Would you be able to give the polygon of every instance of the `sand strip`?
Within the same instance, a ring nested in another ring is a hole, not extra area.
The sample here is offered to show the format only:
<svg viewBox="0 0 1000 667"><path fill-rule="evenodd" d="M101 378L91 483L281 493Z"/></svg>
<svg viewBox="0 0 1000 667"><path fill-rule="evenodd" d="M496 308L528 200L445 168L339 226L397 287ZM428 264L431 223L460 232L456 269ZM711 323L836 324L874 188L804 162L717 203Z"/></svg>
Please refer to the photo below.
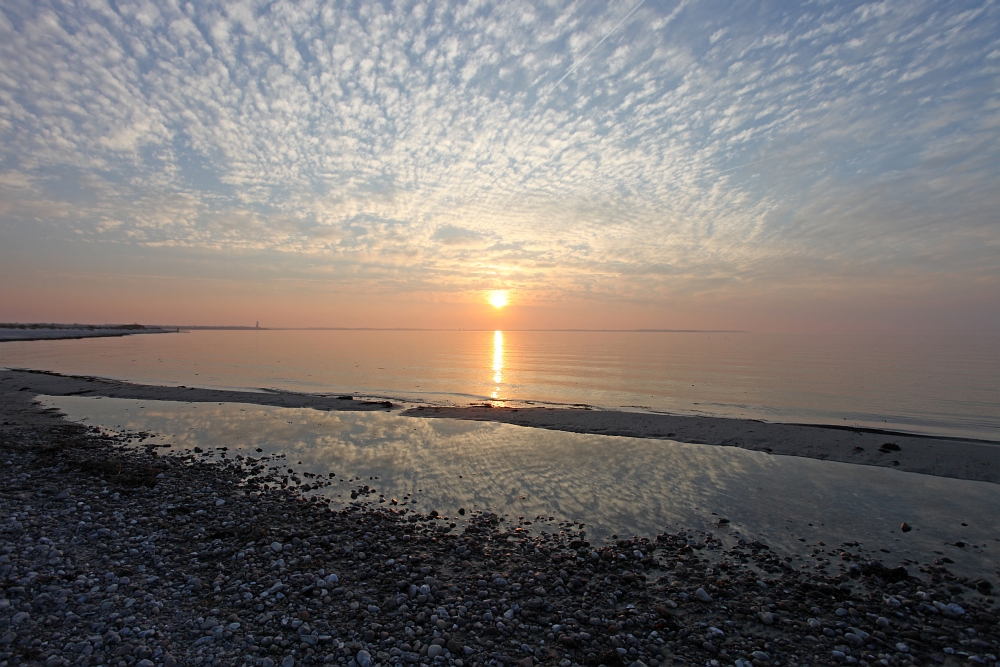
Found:
<svg viewBox="0 0 1000 667"><path fill-rule="evenodd" d="M772 423L716 417L700 417L594 410L550 408L422 407L403 411L405 416L503 422L516 425L572 432L672 440L689 443L739 447L776 454L896 468L905 471L953 478L1000 483L1000 443L901 434L869 429ZM137 399L200 402L236 402L270 406L326 410L385 410L394 407L390 402L353 400L344 397L276 391L234 391L146 385L89 377L76 377L41 371L12 370L0 372L0 397L16 392L57 396L79 395Z"/></svg>
<svg viewBox="0 0 1000 667"><path fill-rule="evenodd" d="M931 475L996 483L1000 482L1000 443L995 442L901 434L873 429L774 423L731 418L683 416L598 410L547 408L494 408L485 406L460 408L434 407L410 409L402 414L414 416L493 421L525 426L573 432L671 440L688 443L736 447L775 454L895 468L900 470Z"/></svg>

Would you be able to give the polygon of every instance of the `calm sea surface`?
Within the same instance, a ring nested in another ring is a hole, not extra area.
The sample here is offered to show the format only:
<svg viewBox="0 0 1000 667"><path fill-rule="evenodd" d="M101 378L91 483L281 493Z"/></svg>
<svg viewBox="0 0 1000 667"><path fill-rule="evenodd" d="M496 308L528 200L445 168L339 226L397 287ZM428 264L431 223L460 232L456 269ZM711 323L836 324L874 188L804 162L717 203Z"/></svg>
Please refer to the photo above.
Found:
<svg viewBox="0 0 1000 667"><path fill-rule="evenodd" d="M146 383L227 388L275 388L305 392L330 392L383 397L407 402L464 405L469 403L590 405L597 407L753 418L774 421L872 426L920 433L1000 440L1000 341L996 337L848 336L695 333L398 331L261 331L214 331L61 341L12 342L0 344L0 365L108 377Z"/></svg>

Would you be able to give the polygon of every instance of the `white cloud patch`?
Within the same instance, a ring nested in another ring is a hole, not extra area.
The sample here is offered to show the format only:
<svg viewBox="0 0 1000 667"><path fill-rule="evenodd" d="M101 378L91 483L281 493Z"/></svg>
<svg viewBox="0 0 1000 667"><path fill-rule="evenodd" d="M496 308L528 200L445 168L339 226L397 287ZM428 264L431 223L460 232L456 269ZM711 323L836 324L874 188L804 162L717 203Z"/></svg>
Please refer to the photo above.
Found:
<svg viewBox="0 0 1000 667"><path fill-rule="evenodd" d="M949 8L927 0L832 6L646 2L613 31L636 4L507 2L275 3L13 2L0 10L0 223L119 243L272 250L327 258L348 279L360 267L382 266L400 285L443 290L478 289L500 277L524 293L574 292L611 298L654 299L680 291L719 290L750 281L775 285L825 280L869 270L883 275L997 270L996 212L1000 206L996 53L1000 47L1000 6L986 1Z"/></svg>
<svg viewBox="0 0 1000 667"><path fill-rule="evenodd" d="M452 225L445 225L437 229L430 238L446 246L478 246L483 244L484 240L484 236L476 231L459 227Z"/></svg>

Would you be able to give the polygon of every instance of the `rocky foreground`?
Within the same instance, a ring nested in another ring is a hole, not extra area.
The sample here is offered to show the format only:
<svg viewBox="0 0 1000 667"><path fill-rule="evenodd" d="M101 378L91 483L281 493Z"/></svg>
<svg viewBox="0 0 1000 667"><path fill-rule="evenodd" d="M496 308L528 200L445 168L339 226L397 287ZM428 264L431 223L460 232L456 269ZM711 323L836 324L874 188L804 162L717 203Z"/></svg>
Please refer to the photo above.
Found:
<svg viewBox="0 0 1000 667"><path fill-rule="evenodd" d="M576 524L544 524L551 532L532 533L539 526L486 513L426 516L378 501L361 486L359 500L345 508L318 497L309 498L269 473L264 462L239 456L213 463L188 455L165 456L54 419L4 422L0 430L0 665L213 665L346 665L350 667L437 665L460 667L556 665L659 666L692 663L709 666L996 664L1000 636L991 582L953 576L941 561L910 571L885 568L854 544L834 548L818 542L806 560L778 555L760 543L742 541L727 549L712 532L685 532L592 546Z"/></svg>

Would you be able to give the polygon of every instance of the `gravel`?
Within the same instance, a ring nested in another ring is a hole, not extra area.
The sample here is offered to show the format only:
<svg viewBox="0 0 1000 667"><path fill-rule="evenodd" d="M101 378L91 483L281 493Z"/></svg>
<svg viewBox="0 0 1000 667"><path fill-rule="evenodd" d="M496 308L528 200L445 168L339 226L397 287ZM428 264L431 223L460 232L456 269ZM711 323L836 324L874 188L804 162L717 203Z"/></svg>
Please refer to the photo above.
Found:
<svg viewBox="0 0 1000 667"><path fill-rule="evenodd" d="M347 667L594 665L645 667L692 663L715 666L846 664L876 665L943 664L996 665L998 650L997 612L990 581L954 576L943 561L889 569L852 544L813 549L817 567L804 570L757 541L741 540L728 549L713 532L692 530L592 545L576 524L562 523L537 533L526 520L515 526L490 512L467 512L459 522L435 512L427 515L363 499L344 506L265 483L260 462L248 456L209 463L193 455L167 455L58 420L35 423L15 420L0 427L0 664L142 666L190 665L343 665Z"/></svg>

